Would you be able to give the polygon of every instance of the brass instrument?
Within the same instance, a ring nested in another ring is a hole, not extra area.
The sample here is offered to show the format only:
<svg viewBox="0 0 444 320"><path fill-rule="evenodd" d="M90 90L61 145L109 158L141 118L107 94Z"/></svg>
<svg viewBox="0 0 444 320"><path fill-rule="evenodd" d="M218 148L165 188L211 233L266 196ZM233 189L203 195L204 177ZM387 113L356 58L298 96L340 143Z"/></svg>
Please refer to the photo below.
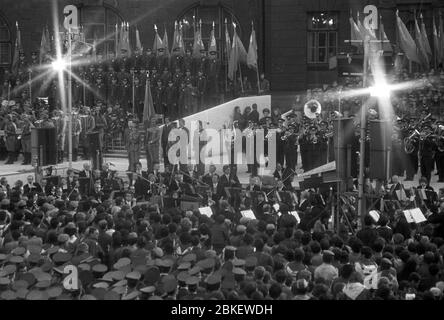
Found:
<svg viewBox="0 0 444 320"><path fill-rule="evenodd" d="M318 117L321 113L322 108L320 102L314 99L310 100L304 105L304 113L307 118L312 119L317 119Z"/></svg>
<svg viewBox="0 0 444 320"><path fill-rule="evenodd" d="M421 136L420 135L419 131L415 129L413 133L408 137L404 138L403 143L404 141L404 151L408 154L414 153L413 152L415 148L414 142L417 141L413 139L417 139L417 136Z"/></svg>

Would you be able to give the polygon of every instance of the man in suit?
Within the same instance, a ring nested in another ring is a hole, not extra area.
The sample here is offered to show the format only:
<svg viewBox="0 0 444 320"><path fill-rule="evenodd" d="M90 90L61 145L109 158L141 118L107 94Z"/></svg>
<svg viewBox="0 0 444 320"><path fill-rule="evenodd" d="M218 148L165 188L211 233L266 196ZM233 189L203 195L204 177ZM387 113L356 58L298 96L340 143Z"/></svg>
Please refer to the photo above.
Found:
<svg viewBox="0 0 444 320"><path fill-rule="evenodd" d="M237 176L231 174L231 169L229 165L224 165L223 168L223 176L222 174L219 180L217 194L219 198L225 196L225 188L236 187L240 187L240 184L238 179Z"/></svg>
<svg viewBox="0 0 444 320"><path fill-rule="evenodd" d="M202 178L202 180L205 184L210 185L212 185L213 181L213 176L215 176L219 177L217 173L216 172L216 166L213 164L212 163L209 167L209 172L205 174Z"/></svg>
<svg viewBox="0 0 444 320"><path fill-rule="evenodd" d="M31 175L30 174L27 178L27 185L26 183L23 187L24 195L28 195L32 192L40 193L42 192L42 188L39 183L35 182L34 181L34 177Z"/></svg>

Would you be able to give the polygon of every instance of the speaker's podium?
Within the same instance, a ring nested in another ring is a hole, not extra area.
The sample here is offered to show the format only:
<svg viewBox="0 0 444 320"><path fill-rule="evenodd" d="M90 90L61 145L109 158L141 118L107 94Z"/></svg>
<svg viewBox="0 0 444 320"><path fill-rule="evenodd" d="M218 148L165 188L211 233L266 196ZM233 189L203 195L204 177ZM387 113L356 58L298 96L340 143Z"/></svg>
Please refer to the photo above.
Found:
<svg viewBox="0 0 444 320"><path fill-rule="evenodd" d="M33 159L38 159L38 166L57 165L57 143L56 128L51 127L49 128L32 128L31 135L31 151Z"/></svg>

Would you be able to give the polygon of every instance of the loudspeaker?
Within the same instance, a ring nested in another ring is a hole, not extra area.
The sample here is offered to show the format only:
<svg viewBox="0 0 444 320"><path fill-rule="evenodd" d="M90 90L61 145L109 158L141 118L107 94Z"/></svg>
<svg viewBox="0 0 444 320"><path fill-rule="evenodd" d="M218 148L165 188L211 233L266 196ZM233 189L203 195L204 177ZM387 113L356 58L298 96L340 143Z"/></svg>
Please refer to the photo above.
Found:
<svg viewBox="0 0 444 320"><path fill-rule="evenodd" d="M31 135L31 146L32 154L33 158L39 159L39 166L56 165L57 163L57 145L56 128L32 128Z"/></svg>
<svg viewBox="0 0 444 320"><path fill-rule="evenodd" d="M351 161L353 161L353 156L351 153L351 144L353 143L354 133L354 126L352 118L343 118L341 119L337 119L333 121L334 130L333 133L335 161L336 161L336 172L338 180L344 180L348 177L351 170ZM349 162L349 158L351 159Z"/></svg>
<svg viewBox="0 0 444 320"><path fill-rule="evenodd" d="M388 152L391 147L392 127L389 121L383 120L374 120L369 122L370 146L370 168L369 177L372 179L380 179L385 180L387 177L387 173L390 170L388 160Z"/></svg>

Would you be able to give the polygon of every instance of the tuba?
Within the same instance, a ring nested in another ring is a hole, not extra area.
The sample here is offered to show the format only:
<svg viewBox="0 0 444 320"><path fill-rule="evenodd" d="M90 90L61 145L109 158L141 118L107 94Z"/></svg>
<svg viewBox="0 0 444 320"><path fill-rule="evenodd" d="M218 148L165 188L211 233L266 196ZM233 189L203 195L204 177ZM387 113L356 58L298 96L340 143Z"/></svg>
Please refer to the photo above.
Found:
<svg viewBox="0 0 444 320"><path fill-rule="evenodd" d="M404 141L404 151L408 154L414 153L415 147L414 143L417 138L417 136L420 136L420 133L415 129L413 133L408 137L404 138L403 143Z"/></svg>
<svg viewBox="0 0 444 320"><path fill-rule="evenodd" d="M304 113L307 118L311 119L315 119L321 114L322 108L320 102L314 99L310 100L304 105Z"/></svg>

